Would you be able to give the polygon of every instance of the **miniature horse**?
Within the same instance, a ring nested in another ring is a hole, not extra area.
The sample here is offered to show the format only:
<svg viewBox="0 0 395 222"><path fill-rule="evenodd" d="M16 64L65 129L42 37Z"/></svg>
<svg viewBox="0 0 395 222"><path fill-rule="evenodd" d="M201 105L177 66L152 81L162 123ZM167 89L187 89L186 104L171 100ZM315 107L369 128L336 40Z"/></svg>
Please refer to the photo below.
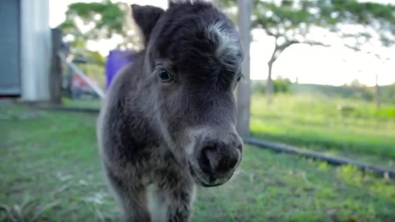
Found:
<svg viewBox="0 0 395 222"><path fill-rule="evenodd" d="M199 0L190 0L180 1L170 0L167 10L151 6L130 5L132 16L143 38L144 49L137 54L133 63L126 66L118 73L108 91L97 122L97 136L103 169L108 185L121 209L122 221L135 222L161 221L168 222L185 222L190 220L196 185L207 187L219 186L227 182L241 163L243 149L243 143L235 128L236 122L236 104L233 92L241 76L241 64L244 56L239 37L232 22L221 12L209 3Z"/></svg>

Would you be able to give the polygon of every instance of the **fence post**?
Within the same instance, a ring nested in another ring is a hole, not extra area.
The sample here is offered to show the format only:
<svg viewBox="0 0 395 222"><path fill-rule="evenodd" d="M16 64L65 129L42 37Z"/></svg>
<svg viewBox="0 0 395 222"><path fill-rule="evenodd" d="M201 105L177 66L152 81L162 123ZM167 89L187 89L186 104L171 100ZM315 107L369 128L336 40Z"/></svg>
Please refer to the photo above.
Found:
<svg viewBox="0 0 395 222"><path fill-rule="evenodd" d="M238 22L240 37L243 48L245 58L242 65L242 72L244 76L239 83L237 91L237 106L238 110L237 115L237 124L236 128L241 137L246 137L250 135L250 99L251 95L250 82L250 53L251 31L251 24L252 4L252 0L237 0L238 8Z"/></svg>
<svg viewBox="0 0 395 222"><path fill-rule="evenodd" d="M54 104L61 104L62 88L62 67L61 60L58 55L58 53L62 48L62 34L60 29L59 28L55 28L51 30L52 42L52 52L50 76L49 85L50 83L50 93L51 103Z"/></svg>

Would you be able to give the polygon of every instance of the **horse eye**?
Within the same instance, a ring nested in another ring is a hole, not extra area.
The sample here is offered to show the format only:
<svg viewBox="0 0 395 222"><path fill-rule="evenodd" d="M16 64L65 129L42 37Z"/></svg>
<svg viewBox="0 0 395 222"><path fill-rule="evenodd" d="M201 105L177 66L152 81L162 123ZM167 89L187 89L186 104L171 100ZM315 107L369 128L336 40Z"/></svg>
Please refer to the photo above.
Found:
<svg viewBox="0 0 395 222"><path fill-rule="evenodd" d="M238 83L241 79L241 76L238 76L237 81Z"/></svg>
<svg viewBox="0 0 395 222"><path fill-rule="evenodd" d="M163 69L159 71L159 77L162 81L167 82L172 81L173 79L169 72L167 70Z"/></svg>

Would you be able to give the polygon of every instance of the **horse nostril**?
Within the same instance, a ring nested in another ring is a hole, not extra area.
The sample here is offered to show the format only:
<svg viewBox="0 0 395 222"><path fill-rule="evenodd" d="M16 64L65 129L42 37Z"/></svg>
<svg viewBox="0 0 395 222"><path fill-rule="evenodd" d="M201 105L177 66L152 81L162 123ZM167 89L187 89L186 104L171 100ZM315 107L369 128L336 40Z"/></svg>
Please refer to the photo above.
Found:
<svg viewBox="0 0 395 222"><path fill-rule="evenodd" d="M232 169L235 168L236 164L237 166L238 160L237 158L232 158L228 161L228 165L227 163L228 167L228 169Z"/></svg>
<svg viewBox="0 0 395 222"><path fill-rule="evenodd" d="M234 169L238 163L239 159L239 152L234 148L231 149L228 147L207 146L202 148L198 159L199 165L203 173L210 175L216 174L218 173L223 174L221 173L226 173Z"/></svg>
<svg viewBox="0 0 395 222"><path fill-rule="evenodd" d="M214 170L218 173L226 173L234 169L236 166L238 162L238 156L236 156L229 154L231 155L229 155L222 157L218 164L217 168Z"/></svg>
<svg viewBox="0 0 395 222"><path fill-rule="evenodd" d="M214 169L216 168L216 154L215 147L208 146L202 148L198 159L199 165L202 171L207 174L212 174Z"/></svg>

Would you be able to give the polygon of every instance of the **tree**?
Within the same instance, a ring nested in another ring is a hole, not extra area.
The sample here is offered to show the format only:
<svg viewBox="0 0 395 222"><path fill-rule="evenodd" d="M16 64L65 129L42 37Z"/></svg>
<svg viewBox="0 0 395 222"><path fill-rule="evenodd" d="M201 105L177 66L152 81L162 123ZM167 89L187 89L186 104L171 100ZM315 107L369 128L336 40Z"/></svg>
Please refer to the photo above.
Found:
<svg viewBox="0 0 395 222"><path fill-rule="evenodd" d="M369 24L369 26L376 28L376 31L395 30L390 24L394 24L393 15L394 8L392 6L375 3L361 3L354 0L318 0L314 1L304 0L288 0L274 1L254 0L254 7L253 28L259 28L264 30L268 36L272 36L275 40L275 46L268 64L268 75L266 91L268 98L268 102L271 102L273 91L272 69L275 62L286 49L295 44L305 44L323 46L331 46L321 40L313 39L308 35L313 31L323 31L318 28L323 28L328 31L323 33L323 37L332 33L340 35L337 37L345 37L342 32L346 30L344 27L348 25L364 25ZM227 7L228 14L233 13L234 0L222 0L222 6ZM387 34L380 37L388 40L388 31ZM357 36L353 35L354 39ZM374 19L371 19L372 15Z"/></svg>
<svg viewBox="0 0 395 222"><path fill-rule="evenodd" d="M351 87L357 88L360 87L364 86L364 85L360 83L358 79L354 79L349 85Z"/></svg>
<svg viewBox="0 0 395 222"><path fill-rule="evenodd" d="M269 104L272 100L273 90L272 70L274 64L284 50L295 44L304 44L324 46L330 46L327 44L313 39L308 35L312 27L316 27L323 26L328 27L336 24L337 20L331 18L326 6L325 1L307 1L283 0L279 2L254 0L253 22L252 27L256 29L263 29L267 35L273 37L275 41L275 46L270 59L267 64L268 66L268 74L266 92ZM223 0L223 7L232 8L233 0Z"/></svg>
<svg viewBox="0 0 395 222"><path fill-rule="evenodd" d="M67 33L73 48L86 49L87 43L89 41L107 40L117 36L119 40L117 48L140 48L138 36L130 30L130 18L126 17L130 11L129 5L121 3L113 3L108 0L105 1L88 3L82 2L70 4L66 13L66 19L60 26L64 34Z"/></svg>
<svg viewBox="0 0 395 222"><path fill-rule="evenodd" d="M372 56L382 63L382 65L391 58L390 53L394 51L395 37L395 14L393 13L395 10L395 5L374 3L370 2L360 3L354 0L344 1L332 0L332 6L337 13L337 17L345 22L337 27L342 32L338 32L338 36L344 39L344 45L352 50L365 53ZM379 70L375 70L376 83L375 84L375 95L376 107L380 108L381 104L380 95L380 89L378 81ZM350 24L358 28L358 31L348 32L347 28Z"/></svg>
<svg viewBox="0 0 395 222"><path fill-rule="evenodd" d="M324 16L320 12L327 9L323 3L310 1L301 1L300 4L296 1L288 0L283 0L278 4L271 2L255 1L256 5L254 15L256 16L253 23L255 28L262 28L267 34L275 39L275 46L270 59L268 62L268 74L266 92L269 104L271 102L274 88L273 87L272 73L273 65L284 51L291 46L295 44L304 44L324 46L330 46L322 42L311 39L308 35L313 26L328 26L336 24L337 21Z"/></svg>

